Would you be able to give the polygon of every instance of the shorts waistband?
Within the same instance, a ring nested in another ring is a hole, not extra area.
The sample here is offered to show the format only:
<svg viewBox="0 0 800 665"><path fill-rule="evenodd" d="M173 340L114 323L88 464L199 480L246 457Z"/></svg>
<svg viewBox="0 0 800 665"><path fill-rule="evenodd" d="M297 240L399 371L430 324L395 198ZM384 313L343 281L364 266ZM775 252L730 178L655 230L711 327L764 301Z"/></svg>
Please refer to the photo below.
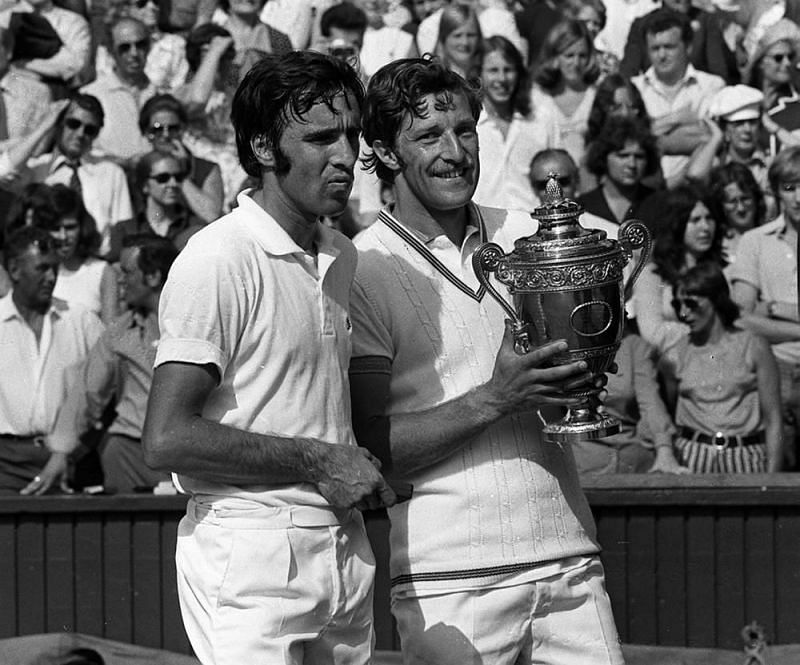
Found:
<svg viewBox="0 0 800 665"><path fill-rule="evenodd" d="M239 504L229 505L214 503L203 503L192 498L187 504L187 516L197 522L208 523L229 528L254 529L286 529L292 527L301 527L310 528L342 525L354 519L354 509L338 509L333 507L295 506L276 507L246 502Z"/></svg>
<svg viewBox="0 0 800 665"><path fill-rule="evenodd" d="M683 425L680 429L680 435L685 438L690 440L709 445L713 445L721 448L730 447L742 447L760 444L765 442L765 436L764 432L758 432L754 434L745 436L731 435L725 435L720 432L711 435L698 431Z"/></svg>

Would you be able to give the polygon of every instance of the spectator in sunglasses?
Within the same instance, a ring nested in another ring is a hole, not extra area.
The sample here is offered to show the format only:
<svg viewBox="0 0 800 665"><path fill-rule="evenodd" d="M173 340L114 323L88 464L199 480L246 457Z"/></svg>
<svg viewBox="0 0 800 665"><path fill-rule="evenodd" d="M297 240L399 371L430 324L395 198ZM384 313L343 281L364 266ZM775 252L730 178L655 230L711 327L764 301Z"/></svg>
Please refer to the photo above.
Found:
<svg viewBox="0 0 800 665"><path fill-rule="evenodd" d="M641 205L654 191L642 183L644 178L658 171L658 155L654 139L645 122L636 118L610 116L600 133L589 146L586 158L587 169L598 178L599 186L578 197L578 202L588 211L613 223L620 224L629 218L639 218Z"/></svg>
<svg viewBox="0 0 800 665"><path fill-rule="evenodd" d="M205 226L191 212L185 203L182 188L187 176L186 166L173 156L156 150L146 154L138 161L136 169L137 188L141 202L135 218L116 227L112 241L115 252L121 251L127 237L135 235L152 234L170 239L178 250L182 250L190 236Z"/></svg>
<svg viewBox="0 0 800 665"><path fill-rule="evenodd" d="M671 303L676 315L689 331L666 354L662 364L668 396L675 405L675 419L678 435L675 445L679 461L696 473L759 473L780 471L782 463L782 422L778 367L767 340L750 331L739 329L733 325L739 316L739 308L731 299L728 284L718 264L707 262L695 266L677 279Z"/></svg>
<svg viewBox="0 0 800 665"><path fill-rule="evenodd" d="M633 307L640 335L661 354L675 344L689 332L687 324L679 318L671 303L673 286L680 276L696 265L708 262L715 264L721 269L728 265L722 247L724 224L715 215L717 208L710 202L708 194L703 190L687 186L681 186L667 193L661 204L662 216L654 233L655 239L652 258L633 286Z"/></svg>
<svg viewBox="0 0 800 665"><path fill-rule="evenodd" d="M95 221L101 240L99 255L106 258L114 258L110 253L111 229L117 224L133 217L130 194L125 173L117 164L92 154L92 147L104 124L105 118L104 110L97 98L86 94L77 94L70 99L55 128L55 146L51 152L29 159L25 165L18 165L20 176L17 187L21 187L30 182L65 185L80 193L85 208Z"/></svg>
<svg viewBox="0 0 800 665"><path fill-rule="evenodd" d="M221 171L218 163L193 155L182 141L188 120L185 108L175 97L165 94L160 94L153 97L143 106L139 119L139 126L142 133L147 139L152 149L175 157L182 165L188 177L182 182L182 193L184 200L190 211L204 223L211 222L222 214L224 195Z"/></svg>
<svg viewBox="0 0 800 665"><path fill-rule="evenodd" d="M140 21L130 18L122 18L111 26L111 47L114 64L112 71L100 73L95 81L84 87L82 91L98 98L107 116L115 120L103 127L96 141L95 150L125 166L130 166L131 160L149 149L149 145L139 129L138 122L141 106L158 91L144 72L150 45L150 36L147 27Z"/></svg>

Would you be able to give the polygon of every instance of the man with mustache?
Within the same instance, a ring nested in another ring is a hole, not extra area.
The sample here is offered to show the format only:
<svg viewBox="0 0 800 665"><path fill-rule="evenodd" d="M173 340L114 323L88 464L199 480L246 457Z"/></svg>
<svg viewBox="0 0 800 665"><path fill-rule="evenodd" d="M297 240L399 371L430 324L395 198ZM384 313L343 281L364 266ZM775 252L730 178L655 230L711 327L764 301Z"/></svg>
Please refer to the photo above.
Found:
<svg viewBox="0 0 800 665"><path fill-rule="evenodd" d="M592 517L579 486L570 447L543 442L537 408L564 404L563 387L593 381L584 361L550 368L547 361L567 347L561 339L518 356L502 307L481 289L472 269L472 254L482 242L493 241L509 252L517 238L534 234L537 225L525 214L471 204L479 173L476 125L481 107L477 90L440 63L423 58L396 61L376 72L369 84L363 122L364 139L374 153L366 161L382 180L393 185L396 204L381 211L376 222L356 238L359 260L351 298L354 337L351 382L356 436L383 460L385 471L413 484L412 499L390 509L392 602L406 665L484 663L620 664L622 659L603 577Z"/></svg>
<svg viewBox="0 0 800 665"><path fill-rule="evenodd" d="M342 214L350 194L357 151L363 88L354 70L333 57L306 51L262 58L246 75L233 98L232 115L241 165L261 186L239 195L237 209L194 234L173 265L161 295L159 319L160 338L143 437L146 462L153 468L176 473L180 486L192 496L179 529L176 561L182 614L194 651L204 665L228 663L369 663L372 653L372 589L374 561L359 510L393 504L395 496L379 472L380 463L366 449L357 447L351 425L347 375L350 352L349 295L357 254L347 238L323 225L320 218Z"/></svg>

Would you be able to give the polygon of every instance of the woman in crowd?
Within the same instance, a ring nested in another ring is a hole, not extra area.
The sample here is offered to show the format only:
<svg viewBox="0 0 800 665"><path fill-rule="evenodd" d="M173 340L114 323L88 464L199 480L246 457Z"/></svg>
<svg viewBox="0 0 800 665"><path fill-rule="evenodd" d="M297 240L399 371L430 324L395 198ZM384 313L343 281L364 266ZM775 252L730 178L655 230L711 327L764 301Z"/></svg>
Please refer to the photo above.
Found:
<svg viewBox="0 0 800 665"><path fill-rule="evenodd" d="M151 233L172 240L178 250L182 249L190 237L204 226L186 207L182 193L182 186L187 176L184 165L175 156L158 151L153 151L143 156L137 163L136 171L138 199L142 201L135 219L117 225L112 236L112 250L121 249L125 236Z"/></svg>
<svg viewBox="0 0 800 665"><path fill-rule="evenodd" d="M474 197L475 201L483 205L532 211L538 204L530 185L528 177L531 161L539 151L548 148L552 140L548 126L530 114L530 89L522 56L509 40L498 35L484 41L482 49L481 82L484 93L483 108L477 127L481 149L479 154L481 175Z"/></svg>
<svg viewBox="0 0 800 665"><path fill-rule="evenodd" d="M456 3L448 6L442 11L437 42L437 54L445 65L465 78L470 79L478 78L480 74L481 51L480 53L482 36L476 11L470 5Z"/></svg>
<svg viewBox="0 0 800 665"><path fill-rule="evenodd" d="M715 208L716 218L723 220L723 251L726 259L730 265L735 262L737 247L743 233L764 223L767 208L763 194L750 169L738 162L732 162L715 168L710 174L710 204Z"/></svg>
<svg viewBox="0 0 800 665"><path fill-rule="evenodd" d="M770 153L774 155L778 152L781 146L798 144L798 139L793 134L800 126L800 94L796 88L798 54L800 50L800 27L791 20L784 18L767 28L757 44L756 50L751 57L745 70L743 78L748 85L759 90L763 93L764 126L770 134Z"/></svg>
<svg viewBox="0 0 800 665"><path fill-rule="evenodd" d="M611 117L638 118L649 128L650 121L641 95L637 87L628 79L619 74L612 74L605 77L597 86L595 97L588 117L585 138L587 146L598 137L607 121Z"/></svg>
<svg viewBox="0 0 800 665"><path fill-rule="evenodd" d="M194 155L219 164L222 176L226 207L235 199L247 177L239 163L233 128L230 121L230 109L234 92L238 83L233 62L235 55L232 38L224 28L213 24L203 24L193 29L187 37L186 53L190 71L187 83L175 92L175 96L184 106L189 120L182 141L189 151Z"/></svg>
<svg viewBox="0 0 800 665"><path fill-rule="evenodd" d="M182 183L182 193L189 210L200 220L207 223L216 219L222 214L224 195L222 177L220 167L214 162L194 156L182 142L188 119L185 109L177 99L170 95L163 94L152 97L145 103L140 112L139 123L140 130L150 143L153 149L174 156L182 165L188 176Z"/></svg>
<svg viewBox="0 0 800 665"><path fill-rule="evenodd" d="M740 309L731 301L728 284L718 264L707 262L693 267L677 279L672 304L676 314L689 331L665 355L663 365L668 394L675 400L675 422L679 432L676 447L679 461L695 473L759 473L780 471L782 459L782 427L778 368L769 344L762 338L749 331L734 327Z"/></svg>
<svg viewBox="0 0 800 665"><path fill-rule="evenodd" d="M646 124L636 118L626 117L611 117L598 136L589 146L586 158L586 167L597 179L600 185L594 189L578 197L578 201L585 210L619 225L628 218L638 218L641 205L654 191L642 183L645 176L652 175L658 170L658 155L655 141Z"/></svg>
<svg viewBox="0 0 800 665"><path fill-rule="evenodd" d="M264 54L284 54L294 49L287 35L260 20L260 13L266 0L218 0L218 14L214 18L215 22L227 30L232 36L236 53L234 64L244 72Z"/></svg>
<svg viewBox="0 0 800 665"><path fill-rule="evenodd" d="M663 216L656 231L652 259L642 272L633 288L633 308L640 335L660 353L671 347L687 334L688 326L679 320L671 304L673 285L679 276L699 263L710 262L722 268L727 265L722 248L723 224L713 216L711 203L706 193L688 186L682 186L668 192L663 201Z"/></svg>
<svg viewBox="0 0 800 665"><path fill-rule="evenodd" d="M591 38L583 23L572 20L558 22L550 31L541 49L535 71L535 83L532 93L532 105L538 118L547 119L555 128L554 146L566 149L578 165L582 163L585 146L584 139L589 113L592 107L596 90L594 83L598 79L599 71Z"/></svg>
<svg viewBox="0 0 800 665"><path fill-rule="evenodd" d="M591 36L596 52L601 78L618 72L620 62L618 57L611 51L611 46L603 37L602 32L606 24L607 13L603 0L565 0L563 4L563 10L565 17L582 22Z"/></svg>

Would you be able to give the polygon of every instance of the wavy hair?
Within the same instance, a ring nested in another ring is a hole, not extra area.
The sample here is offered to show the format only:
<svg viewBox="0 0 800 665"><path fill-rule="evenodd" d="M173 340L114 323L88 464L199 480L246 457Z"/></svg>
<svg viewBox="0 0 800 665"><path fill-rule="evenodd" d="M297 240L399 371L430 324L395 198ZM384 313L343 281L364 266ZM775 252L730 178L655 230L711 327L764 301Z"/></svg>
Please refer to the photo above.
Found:
<svg viewBox="0 0 800 665"><path fill-rule="evenodd" d="M617 90L624 89L630 95L637 117L650 128L650 120L640 93L637 87L627 78L618 73L613 73L608 75L598 84L594 101L589 114L585 138L587 145L599 136L608 118L613 116L614 98Z"/></svg>
<svg viewBox="0 0 800 665"><path fill-rule="evenodd" d="M659 161L659 155L655 139L649 128L649 124L637 118L617 117L608 117L605 124L594 141L589 144L586 154L586 168L593 174L599 177L607 174L607 160L610 153L622 150L628 142L637 142L644 151L646 156L645 175L650 175L658 171Z"/></svg>
<svg viewBox="0 0 800 665"><path fill-rule="evenodd" d="M562 75L557 59L569 48L576 43L582 41L587 45L589 58L583 77L585 84L592 84L598 79L600 71L592 39L585 25L580 21L565 19L556 24L550 29L541 48L538 60L535 69L534 80L544 89L550 92L554 91L561 82Z"/></svg>
<svg viewBox="0 0 800 665"><path fill-rule="evenodd" d="M711 261L704 261L691 268L677 278L673 287L674 294L682 287L687 294L707 297L712 302L714 309L726 329L734 330L734 322L740 317L740 308L731 298L729 285L720 265Z"/></svg>
<svg viewBox="0 0 800 665"><path fill-rule="evenodd" d="M752 198L756 207L754 226L759 226L764 223L766 215L766 203L764 195L751 170L743 164L736 162L730 162L713 169L710 174L709 191L711 195L710 202L716 210L712 209L713 214L724 220L725 229L730 228L722 201L724 197L724 189L731 184L736 184L744 194Z"/></svg>

